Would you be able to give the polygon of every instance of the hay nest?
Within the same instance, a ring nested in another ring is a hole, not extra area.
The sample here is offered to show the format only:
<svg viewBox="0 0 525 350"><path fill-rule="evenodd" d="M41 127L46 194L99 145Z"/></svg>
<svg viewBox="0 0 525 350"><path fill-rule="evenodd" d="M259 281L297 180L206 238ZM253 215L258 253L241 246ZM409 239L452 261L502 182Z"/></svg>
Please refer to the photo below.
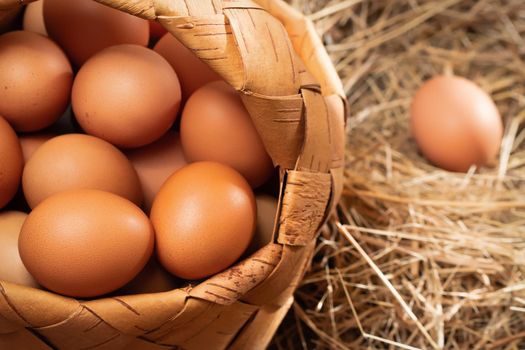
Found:
<svg viewBox="0 0 525 350"><path fill-rule="evenodd" d="M322 231L313 264L296 295L294 307L273 342L273 347L279 349L359 349L525 349L525 2L518 0L343 0L322 1L295 0L292 4L311 14L343 79L351 108L351 116L348 122L347 183L338 214ZM466 174L449 173L431 166L418 152L409 130L408 111L413 93L426 79L448 70L473 80L491 94L498 106L506 129L498 165L490 169L472 169Z"/></svg>

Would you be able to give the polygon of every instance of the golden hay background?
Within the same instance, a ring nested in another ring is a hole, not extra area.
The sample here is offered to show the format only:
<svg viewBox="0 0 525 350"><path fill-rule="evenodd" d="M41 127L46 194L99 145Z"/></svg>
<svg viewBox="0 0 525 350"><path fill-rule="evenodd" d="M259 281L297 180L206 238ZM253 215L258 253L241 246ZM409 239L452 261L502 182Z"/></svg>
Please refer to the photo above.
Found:
<svg viewBox="0 0 525 350"><path fill-rule="evenodd" d="M343 80L351 108L351 116L348 122L347 183L339 214L322 232L313 265L296 295L296 303L273 341L272 349L525 349L525 1L521 0L331 0L292 0L292 4L310 15L322 36ZM473 169L467 174L452 174L432 167L420 156L409 132L407 111L414 91L428 78L447 71L470 78L491 94L500 109L506 129L499 162L492 169Z"/></svg>

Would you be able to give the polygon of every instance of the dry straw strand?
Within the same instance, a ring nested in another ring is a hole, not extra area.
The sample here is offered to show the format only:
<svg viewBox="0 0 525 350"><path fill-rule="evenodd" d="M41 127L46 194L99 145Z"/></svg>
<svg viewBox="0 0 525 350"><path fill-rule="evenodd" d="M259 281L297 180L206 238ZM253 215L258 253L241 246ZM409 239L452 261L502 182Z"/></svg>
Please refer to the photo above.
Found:
<svg viewBox="0 0 525 350"><path fill-rule="evenodd" d="M297 293L293 310L273 341L273 349L432 349L525 349L525 64L525 3L521 0L361 0L291 0L292 4L309 15L323 39L343 81L351 112L347 125L348 144L345 190L337 212L322 232L313 262ZM486 168L472 167L467 174L454 174L435 168L420 155L409 129L409 108L414 91L429 77L450 71L475 81L494 98L502 116L505 132L498 163Z"/></svg>

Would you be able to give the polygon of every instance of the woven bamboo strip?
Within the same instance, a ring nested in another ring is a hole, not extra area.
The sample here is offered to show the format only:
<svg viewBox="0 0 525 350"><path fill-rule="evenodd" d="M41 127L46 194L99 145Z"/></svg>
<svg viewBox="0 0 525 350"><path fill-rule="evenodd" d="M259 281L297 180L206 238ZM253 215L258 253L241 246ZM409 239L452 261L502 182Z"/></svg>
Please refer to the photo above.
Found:
<svg viewBox="0 0 525 350"><path fill-rule="evenodd" d="M264 348L293 300L293 293L307 267L314 248L315 235L341 192L344 143L344 127L345 103L342 86L311 23L280 0L266 1L232 0L97 0L102 3L147 19L156 19L239 92L275 164L281 167L282 189L275 241L237 265L193 287L164 293L106 298L85 302L62 297L46 292L0 282L0 342L22 346L36 341L42 348L75 349L164 349L176 346L188 349ZM19 4L18 0L0 0L0 9L14 8Z"/></svg>

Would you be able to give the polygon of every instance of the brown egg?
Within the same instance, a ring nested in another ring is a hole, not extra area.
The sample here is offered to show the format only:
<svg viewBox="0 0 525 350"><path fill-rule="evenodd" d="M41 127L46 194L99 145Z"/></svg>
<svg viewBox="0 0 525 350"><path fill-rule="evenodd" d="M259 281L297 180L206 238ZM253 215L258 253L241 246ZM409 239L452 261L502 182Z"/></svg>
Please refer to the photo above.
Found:
<svg viewBox="0 0 525 350"><path fill-rule="evenodd" d="M187 164L183 153L179 135L175 132L169 131L165 136L158 141L150 145L137 149L128 152L127 155L137 172L141 183L144 196L144 207L146 212L149 213L155 197L166 180L175 172Z"/></svg>
<svg viewBox="0 0 525 350"><path fill-rule="evenodd" d="M11 211L6 212L0 212L0 280L12 283L23 285L30 287L38 287L37 283L29 273L23 264L19 254L18 245L18 240L21 228L27 216L26 213Z"/></svg>
<svg viewBox="0 0 525 350"><path fill-rule="evenodd" d="M0 115L4 116L17 131L34 131L42 129L52 124L59 119L68 106L73 78L72 69L65 55L57 45L47 38L31 32L15 31L0 36Z"/></svg>
<svg viewBox="0 0 525 350"><path fill-rule="evenodd" d="M255 233L249 248L248 251L252 253L272 242L274 228L278 206L278 199L269 195L263 194L256 195L257 213L257 223Z"/></svg>
<svg viewBox="0 0 525 350"><path fill-rule="evenodd" d="M158 257L162 265L176 276L187 279L198 279L212 275L225 269L235 262L247 248L252 238L255 227L256 204L252 190L243 177L231 168L218 163L201 162L189 165L177 172L168 179L155 199L151 214L151 219L156 232Z"/></svg>
<svg viewBox="0 0 525 350"><path fill-rule="evenodd" d="M39 0L34 2L27 5L25 11L23 21L23 29L26 31L32 32L46 36L47 36L47 31L44 23L43 10L43 6L44 0Z"/></svg>
<svg viewBox="0 0 525 350"><path fill-rule="evenodd" d="M46 142L58 135L47 133L41 133L39 134L29 134L23 135L19 138L22 149L25 164L38 148Z"/></svg>
<svg viewBox="0 0 525 350"><path fill-rule="evenodd" d="M161 266L155 257L152 257L143 270L130 282L118 291L119 294L137 294L158 293L170 291L176 289L181 285L181 281L177 279Z"/></svg>
<svg viewBox="0 0 525 350"><path fill-rule="evenodd" d="M272 162L254 125L237 92L225 82L213 82L200 89L192 95L185 107L181 123L181 139L185 155L188 161L215 161L231 166L243 175L254 188L264 184L272 175L274 168Z"/></svg>
<svg viewBox="0 0 525 350"><path fill-rule="evenodd" d="M21 134L19 138L24 158L24 162L26 163L32 155L42 144L55 137L65 134L75 133L79 131L74 124L74 118L71 112L71 108L68 108L61 118L51 126L43 131L36 133L29 133Z"/></svg>
<svg viewBox="0 0 525 350"><path fill-rule="evenodd" d="M411 117L412 131L423 154L434 164L448 171L466 172L473 165L482 166L490 164L496 160L503 136L503 128L500 114L490 96L474 83L464 78L453 76L438 76L426 82L415 95L413 101L411 109Z"/></svg>
<svg viewBox="0 0 525 350"><path fill-rule="evenodd" d="M64 49L75 65L80 66L96 53L111 46L123 44L132 44L147 46L149 39L149 25L147 21L123 12L98 3L92 0L45 0L44 7L44 20L49 36L55 40Z"/></svg>
<svg viewBox="0 0 525 350"><path fill-rule="evenodd" d="M184 102L197 90L212 81L222 80L222 78L203 62L191 51L181 43L171 34L167 32L155 46L154 50L164 57L172 66L177 73L181 82L182 90L182 96Z"/></svg>
<svg viewBox="0 0 525 350"><path fill-rule="evenodd" d="M16 134L6 120L0 117L0 208L4 207L15 195L19 187L20 181L22 175L23 161L23 157L20 143Z"/></svg>
<svg viewBox="0 0 525 350"><path fill-rule="evenodd" d="M180 105L180 85L176 74L166 60L152 50L134 45L121 45L109 48L99 53L87 62L78 73L74 83L72 98L73 109L80 125L88 133L106 140L115 145L125 148L133 148L143 146L159 139L173 124L177 116Z"/></svg>
<svg viewBox="0 0 525 350"><path fill-rule="evenodd" d="M130 200L139 206L142 202L142 193L137 173L129 161L122 152L107 142L89 135L69 134L53 138L38 148L26 164L22 178L24 194L30 207L34 208L45 199L54 194L72 189L94 189L106 191L119 195Z"/></svg>
<svg viewBox="0 0 525 350"><path fill-rule="evenodd" d="M129 201L111 193L95 190L75 190L60 193L48 198L30 213L21 230L19 241L20 256L28 270L41 285L60 294L77 297L93 297L114 291L132 280L144 267L152 254L154 243L154 235L152 226L146 215L139 208Z"/></svg>

